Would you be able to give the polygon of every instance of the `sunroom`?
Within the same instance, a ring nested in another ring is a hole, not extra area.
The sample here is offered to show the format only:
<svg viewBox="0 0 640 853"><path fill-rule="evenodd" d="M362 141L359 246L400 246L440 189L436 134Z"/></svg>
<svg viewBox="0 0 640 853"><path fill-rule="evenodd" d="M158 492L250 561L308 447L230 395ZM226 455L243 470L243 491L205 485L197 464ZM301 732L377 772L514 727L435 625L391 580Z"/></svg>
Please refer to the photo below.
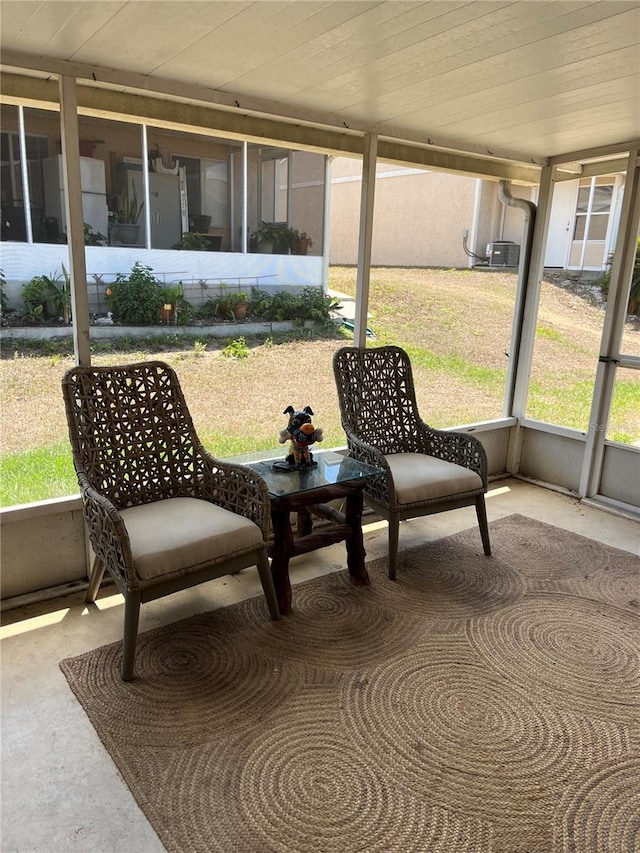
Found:
<svg viewBox="0 0 640 853"><path fill-rule="evenodd" d="M329 230L331 156L363 158L353 344L366 348L377 163L419 167L498 182L504 209L521 220L521 245L503 410L493 419L461 425L482 440L490 466L489 518L520 512L637 554L640 540L640 437L635 420L624 442L615 437L610 414L620 388L633 386L640 402L638 327L626 319L640 224L640 120L638 114L638 9L635 3L340 3L166 3L156 15L153 3L129 2L112 4L15 2L4 4L2 32L2 269L13 290L43 269L68 264L72 279L76 360L90 363L91 314L104 311L96 284L142 260L168 280L247 281L262 285L327 284L331 237ZM83 767L60 769L75 739L70 734L59 749L50 724L38 735L40 693L52 690L53 715L68 712L70 703L43 663L119 637L118 600L98 615L105 633L96 637L94 614L79 615L88 559L79 496L2 509L2 595L11 617L8 636L18 650L12 680L21 681L20 658L32 685L16 704L11 732L21 750L34 738L40 752L34 801L18 791L18 752L11 748L12 807L23 815L6 831L10 849L67 849L96 827L90 849L163 849L86 726L81 732ZM599 353L594 361L589 420L579 428L534 419L526 407L536 342L538 304L555 191L578 176L597 188L599 176L624 175L616 243ZM313 238L307 254L267 252L251 239L261 221L281 224ZM463 509L451 517L408 525L407 546L470 527L473 522ZM164 624L207 607L203 593L172 608L158 604L147 627ZM85 160L103 163L97 213L92 213L81 169ZM326 555L301 558L299 581L329 570L343 555L332 547ZM131 202L134 192L140 227L133 243L119 233L123 195ZM63 806L50 790L55 771L80 798ZM165 211L152 208L165 183L177 218L165 232ZM379 526L367 532L367 548L374 557L384 553ZM258 591L252 578L224 599L232 601ZM116 808L124 818L117 833L107 813ZM44 174L55 177L56 215ZM521 187L534 188L535 204L521 200ZM103 796L87 799L85 786L102 786ZM37 801L44 802L48 820L39 821ZM205 242L202 252L188 249L194 238Z"/></svg>

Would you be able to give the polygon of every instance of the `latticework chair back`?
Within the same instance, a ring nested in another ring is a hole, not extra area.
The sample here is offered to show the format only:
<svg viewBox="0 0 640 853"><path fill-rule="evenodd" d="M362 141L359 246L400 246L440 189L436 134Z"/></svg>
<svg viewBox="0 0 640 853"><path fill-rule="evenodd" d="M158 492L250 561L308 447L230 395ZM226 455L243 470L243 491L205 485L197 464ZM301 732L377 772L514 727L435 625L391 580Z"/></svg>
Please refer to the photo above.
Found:
<svg viewBox="0 0 640 853"><path fill-rule="evenodd" d="M351 456L381 469L385 475L374 479L364 487L364 496L368 503L389 522L389 577L395 580L400 521L475 504L485 555L491 555L484 497L487 487L487 459L485 450L478 439L463 432L434 429L422 420L418 411L409 356L401 347L383 346L369 349L343 347L334 354L333 366L343 426Z"/></svg>
<svg viewBox="0 0 640 853"><path fill-rule="evenodd" d="M353 433L386 454L413 452L426 452L422 431L418 427L420 420L416 401L411 364L403 349L393 346L384 346L370 349L363 349L346 347L338 350L334 357L334 370L343 426L348 434Z"/></svg>
<svg viewBox="0 0 640 853"><path fill-rule="evenodd" d="M123 508L173 497L194 496L199 478L203 476L201 455L196 452L199 442L175 371L162 361L151 361L116 367L77 367L68 372L62 383L75 468L87 478L89 485L108 497L116 507Z"/></svg>

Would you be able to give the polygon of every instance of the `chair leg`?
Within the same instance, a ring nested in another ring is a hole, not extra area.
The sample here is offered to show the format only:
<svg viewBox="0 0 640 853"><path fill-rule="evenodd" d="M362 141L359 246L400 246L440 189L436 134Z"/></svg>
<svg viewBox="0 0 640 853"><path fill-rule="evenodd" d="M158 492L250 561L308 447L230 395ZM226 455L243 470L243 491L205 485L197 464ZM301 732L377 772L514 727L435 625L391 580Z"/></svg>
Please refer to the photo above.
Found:
<svg viewBox="0 0 640 853"><path fill-rule="evenodd" d="M123 645L122 678L123 681L131 681L133 677L138 627L140 606L140 594L127 592L125 596L124 639Z"/></svg>
<svg viewBox="0 0 640 853"><path fill-rule="evenodd" d="M389 519L388 524L388 576L390 580L396 580L397 557L399 540L399 519L397 515L392 514Z"/></svg>
<svg viewBox="0 0 640 853"><path fill-rule="evenodd" d="M85 603L93 603L95 600L105 572L105 566L103 562L99 557L94 555L89 585L86 592L85 599Z"/></svg>
<svg viewBox="0 0 640 853"><path fill-rule="evenodd" d="M271 618L275 621L280 618L280 614L273 580L266 551L263 549L258 556L257 567L262 586L267 602Z"/></svg>
<svg viewBox="0 0 640 853"><path fill-rule="evenodd" d="M476 512L482 540L485 555L490 557L491 551L485 501L484 495L481 495L476 498Z"/></svg>

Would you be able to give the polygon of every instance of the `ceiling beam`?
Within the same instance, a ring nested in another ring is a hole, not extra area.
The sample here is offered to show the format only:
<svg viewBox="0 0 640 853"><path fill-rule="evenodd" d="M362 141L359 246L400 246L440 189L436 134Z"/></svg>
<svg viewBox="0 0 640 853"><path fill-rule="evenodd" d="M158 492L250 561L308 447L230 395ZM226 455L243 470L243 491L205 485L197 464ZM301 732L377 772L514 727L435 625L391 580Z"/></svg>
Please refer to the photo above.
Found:
<svg viewBox="0 0 640 853"><path fill-rule="evenodd" d="M77 100L80 114L139 124L150 124L169 129L266 144L283 145L334 155L363 157L364 136L322 128L294 124L256 116L219 110L210 107L109 89L78 85ZM434 170L537 185L540 171L537 167L488 159L426 146L413 145L384 139L378 143L378 159L405 166L414 165ZM31 103L34 107L49 108L58 104L58 85L53 80L6 73L2 77L2 100L8 103Z"/></svg>
<svg viewBox="0 0 640 853"><path fill-rule="evenodd" d="M404 166L410 165L422 166L434 171L452 172L473 177L480 177L498 180L507 180L530 185L539 184L541 168L515 163L508 163L500 161L485 160L471 156L462 152L452 152L378 139L378 159Z"/></svg>
<svg viewBox="0 0 640 853"><path fill-rule="evenodd" d="M560 171L556 171L555 181L560 182L603 175L612 175L621 172L626 172L628 164L628 158L619 158L584 164L579 175Z"/></svg>
<svg viewBox="0 0 640 853"><path fill-rule="evenodd" d="M617 155L628 154L631 150L636 149L640 146L640 140L633 140L626 142L622 142L614 145L602 146L598 148L584 149L561 155L550 157L548 161L550 165L562 166L563 164L570 163L575 161L596 160Z"/></svg>
<svg viewBox="0 0 640 853"><path fill-rule="evenodd" d="M493 157L507 161L542 166L547 164L547 158L534 156L526 152L501 149L489 149L480 145L469 145L458 139L435 136L427 131L409 136L403 129L388 125L347 119L324 112L289 106L281 102L235 94L188 83L111 68L51 58L8 49L2 52L2 65L9 69L17 69L45 74L73 76L80 82L122 91L172 99L185 103L195 103L235 113L239 110L245 114L273 118L283 122L324 128L335 132L356 134L361 137L368 133L416 145L436 146L440 149L484 157Z"/></svg>

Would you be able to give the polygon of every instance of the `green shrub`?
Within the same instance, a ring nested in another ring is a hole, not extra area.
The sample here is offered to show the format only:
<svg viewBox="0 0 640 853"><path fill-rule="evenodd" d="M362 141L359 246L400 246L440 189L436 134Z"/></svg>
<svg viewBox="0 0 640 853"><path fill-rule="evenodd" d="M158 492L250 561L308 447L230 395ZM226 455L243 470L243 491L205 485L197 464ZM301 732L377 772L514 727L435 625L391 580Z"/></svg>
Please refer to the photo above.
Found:
<svg viewBox="0 0 640 853"><path fill-rule="evenodd" d="M152 274L152 269L136 262L129 275L118 274L115 281L110 287L111 294L107 298L107 302L119 322L132 325L151 325L159 322L164 301L164 289L161 284Z"/></svg>
<svg viewBox="0 0 640 853"><path fill-rule="evenodd" d="M291 321L298 325L303 325L307 320L323 325L331 323L331 312L339 307L339 303L337 299L327 296L321 287L307 286L298 293L280 291L272 295L257 289L252 290L249 309L249 316L256 319L274 321Z"/></svg>
<svg viewBox="0 0 640 853"><path fill-rule="evenodd" d="M63 264L61 273L34 276L28 283L23 286L22 295L25 304L24 319L32 321L38 317L41 321L51 316L55 318L62 317L65 323L69 323L71 318L71 284L68 272Z"/></svg>
<svg viewBox="0 0 640 853"><path fill-rule="evenodd" d="M631 314L640 314L640 238L638 236L634 266L632 276L627 312ZM611 253L607 261L607 268L604 274L597 282L605 294L608 293L610 283L613 260L613 253Z"/></svg>
<svg viewBox="0 0 640 853"><path fill-rule="evenodd" d="M227 346L222 349L221 354L223 357L235 359L244 359L248 357L249 353L245 338L242 336L230 342Z"/></svg>
<svg viewBox="0 0 640 853"><path fill-rule="evenodd" d="M28 283L23 286L22 291L22 297L25 303L28 303L33 306L45 304L48 298L50 281L50 277L43 275L39 275L33 277Z"/></svg>

